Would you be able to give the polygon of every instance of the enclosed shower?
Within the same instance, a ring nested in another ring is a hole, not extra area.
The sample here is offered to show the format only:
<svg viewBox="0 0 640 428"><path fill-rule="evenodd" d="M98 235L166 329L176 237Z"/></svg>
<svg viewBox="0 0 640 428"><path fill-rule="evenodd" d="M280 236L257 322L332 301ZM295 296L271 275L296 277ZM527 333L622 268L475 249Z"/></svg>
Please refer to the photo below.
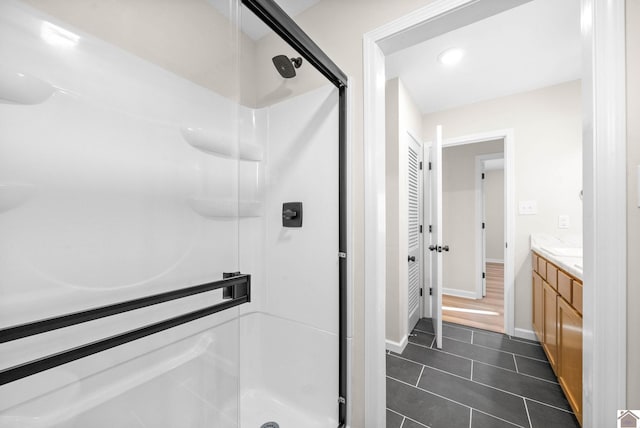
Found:
<svg viewBox="0 0 640 428"><path fill-rule="evenodd" d="M159 1L3 0L0 4L0 354L0 427L128 427L333 428L345 425L348 405L347 250L346 77L272 0L211 0Z"/></svg>

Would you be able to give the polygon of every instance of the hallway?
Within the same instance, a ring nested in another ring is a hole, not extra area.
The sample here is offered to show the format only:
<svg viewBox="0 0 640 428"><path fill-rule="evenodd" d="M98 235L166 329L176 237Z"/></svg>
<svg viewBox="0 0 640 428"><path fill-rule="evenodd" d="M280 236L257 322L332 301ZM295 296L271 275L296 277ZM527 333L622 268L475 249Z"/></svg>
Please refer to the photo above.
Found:
<svg viewBox="0 0 640 428"><path fill-rule="evenodd" d="M504 263L497 263L487 262L485 270L486 274L486 295L484 298L475 300L456 296L443 295L442 305L443 307L443 320L449 322L493 331L501 333L504 332ZM466 312L463 310L471 310L474 312Z"/></svg>
<svg viewBox="0 0 640 428"><path fill-rule="evenodd" d="M435 339L430 319L423 319L419 321L410 338L409 343L402 354L386 353L387 385L387 428L490 428L513 427L536 428L570 428L579 426L546 359L544 352L538 343L478 329L445 322L443 326L443 350L432 349Z"/></svg>

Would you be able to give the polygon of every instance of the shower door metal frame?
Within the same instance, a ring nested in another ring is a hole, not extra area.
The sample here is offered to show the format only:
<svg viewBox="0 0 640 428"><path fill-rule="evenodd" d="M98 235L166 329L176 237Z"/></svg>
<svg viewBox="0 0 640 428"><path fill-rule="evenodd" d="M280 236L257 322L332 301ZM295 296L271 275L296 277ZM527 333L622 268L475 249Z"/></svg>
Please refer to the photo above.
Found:
<svg viewBox="0 0 640 428"><path fill-rule="evenodd" d="M241 2L330 81L338 89L339 95L339 252L337 256L339 260L339 389L338 393L339 413L339 428L346 426L347 404L347 381L348 377L347 356L347 322L348 318L347 295L347 243L347 115L347 76L297 24L272 0L241 0Z"/></svg>

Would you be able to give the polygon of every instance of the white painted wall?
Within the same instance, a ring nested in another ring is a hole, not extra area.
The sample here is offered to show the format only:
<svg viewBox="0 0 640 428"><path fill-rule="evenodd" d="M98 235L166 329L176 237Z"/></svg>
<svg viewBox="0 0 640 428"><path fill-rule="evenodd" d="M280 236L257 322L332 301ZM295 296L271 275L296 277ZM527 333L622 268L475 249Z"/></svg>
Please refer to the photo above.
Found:
<svg viewBox="0 0 640 428"><path fill-rule="evenodd" d="M486 259L503 261L504 257L504 169L485 170L484 191L485 223L485 253Z"/></svg>
<svg viewBox="0 0 640 428"><path fill-rule="evenodd" d="M640 408L640 312L638 308L640 304L640 289L639 285L640 271L640 238L640 212L639 203L638 168L640 164L640 124L637 119L640 115L640 81L637 77L640 73L640 1L626 1L626 22L627 96L627 149L628 175L627 252L627 279L628 283L627 294L628 303L627 312L627 408L632 409Z"/></svg>
<svg viewBox="0 0 640 428"><path fill-rule="evenodd" d="M580 81L573 81L537 90L424 116L423 129L431 129L438 124L442 124L445 137L457 137L491 130L514 128L515 149L516 203L521 200L536 200L539 214L530 216L517 215L515 229L515 328L531 330L531 293L529 245L530 233L545 232L561 236L582 234L582 207L579 197L582 179L581 128L581 110ZM559 214L570 215L571 228L563 230L557 228Z"/></svg>
<svg viewBox="0 0 640 428"><path fill-rule="evenodd" d="M408 207L407 190L407 146L409 137L407 131L418 138L421 134L422 117L415 103L400 80L396 78L386 82L386 135L387 141L385 157L386 165L386 228L387 232L386 289L386 342L395 350L406 342L408 333L408 228L407 211Z"/></svg>
<svg viewBox="0 0 640 428"><path fill-rule="evenodd" d="M442 158L443 168L443 244L448 245L450 249L448 253L444 253L443 262L443 293L467 297L475 294L477 281L476 275L478 262L476 251L477 245L476 238L478 225L481 219L476 218L476 156L484 154L499 153L503 151L503 141L496 141L477 143L443 148Z"/></svg>

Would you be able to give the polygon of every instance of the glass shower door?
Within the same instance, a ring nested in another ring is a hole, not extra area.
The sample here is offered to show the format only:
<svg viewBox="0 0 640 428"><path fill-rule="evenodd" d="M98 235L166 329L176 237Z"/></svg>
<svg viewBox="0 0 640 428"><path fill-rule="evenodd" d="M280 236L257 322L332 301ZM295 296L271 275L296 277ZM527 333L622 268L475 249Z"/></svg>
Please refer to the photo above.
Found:
<svg viewBox="0 0 640 428"><path fill-rule="evenodd" d="M241 307L240 414L241 428L252 428L273 422L281 427L336 428L339 424L339 325L340 291L339 282L340 250L339 245L339 91L315 67L271 29L257 19L249 9L241 7L241 97L246 121L254 126L240 128L246 133L239 140L258 144L256 150L262 154L259 158L240 160L240 199L261 208L240 218L240 271L252 272L252 303Z"/></svg>
<svg viewBox="0 0 640 428"><path fill-rule="evenodd" d="M250 299L247 277L222 279L239 270L239 216L246 207L239 203L239 153L238 2L154 2L150 1L72 2L61 0L8 0L0 2L0 209L0 427L170 427L238 427L239 306Z"/></svg>

